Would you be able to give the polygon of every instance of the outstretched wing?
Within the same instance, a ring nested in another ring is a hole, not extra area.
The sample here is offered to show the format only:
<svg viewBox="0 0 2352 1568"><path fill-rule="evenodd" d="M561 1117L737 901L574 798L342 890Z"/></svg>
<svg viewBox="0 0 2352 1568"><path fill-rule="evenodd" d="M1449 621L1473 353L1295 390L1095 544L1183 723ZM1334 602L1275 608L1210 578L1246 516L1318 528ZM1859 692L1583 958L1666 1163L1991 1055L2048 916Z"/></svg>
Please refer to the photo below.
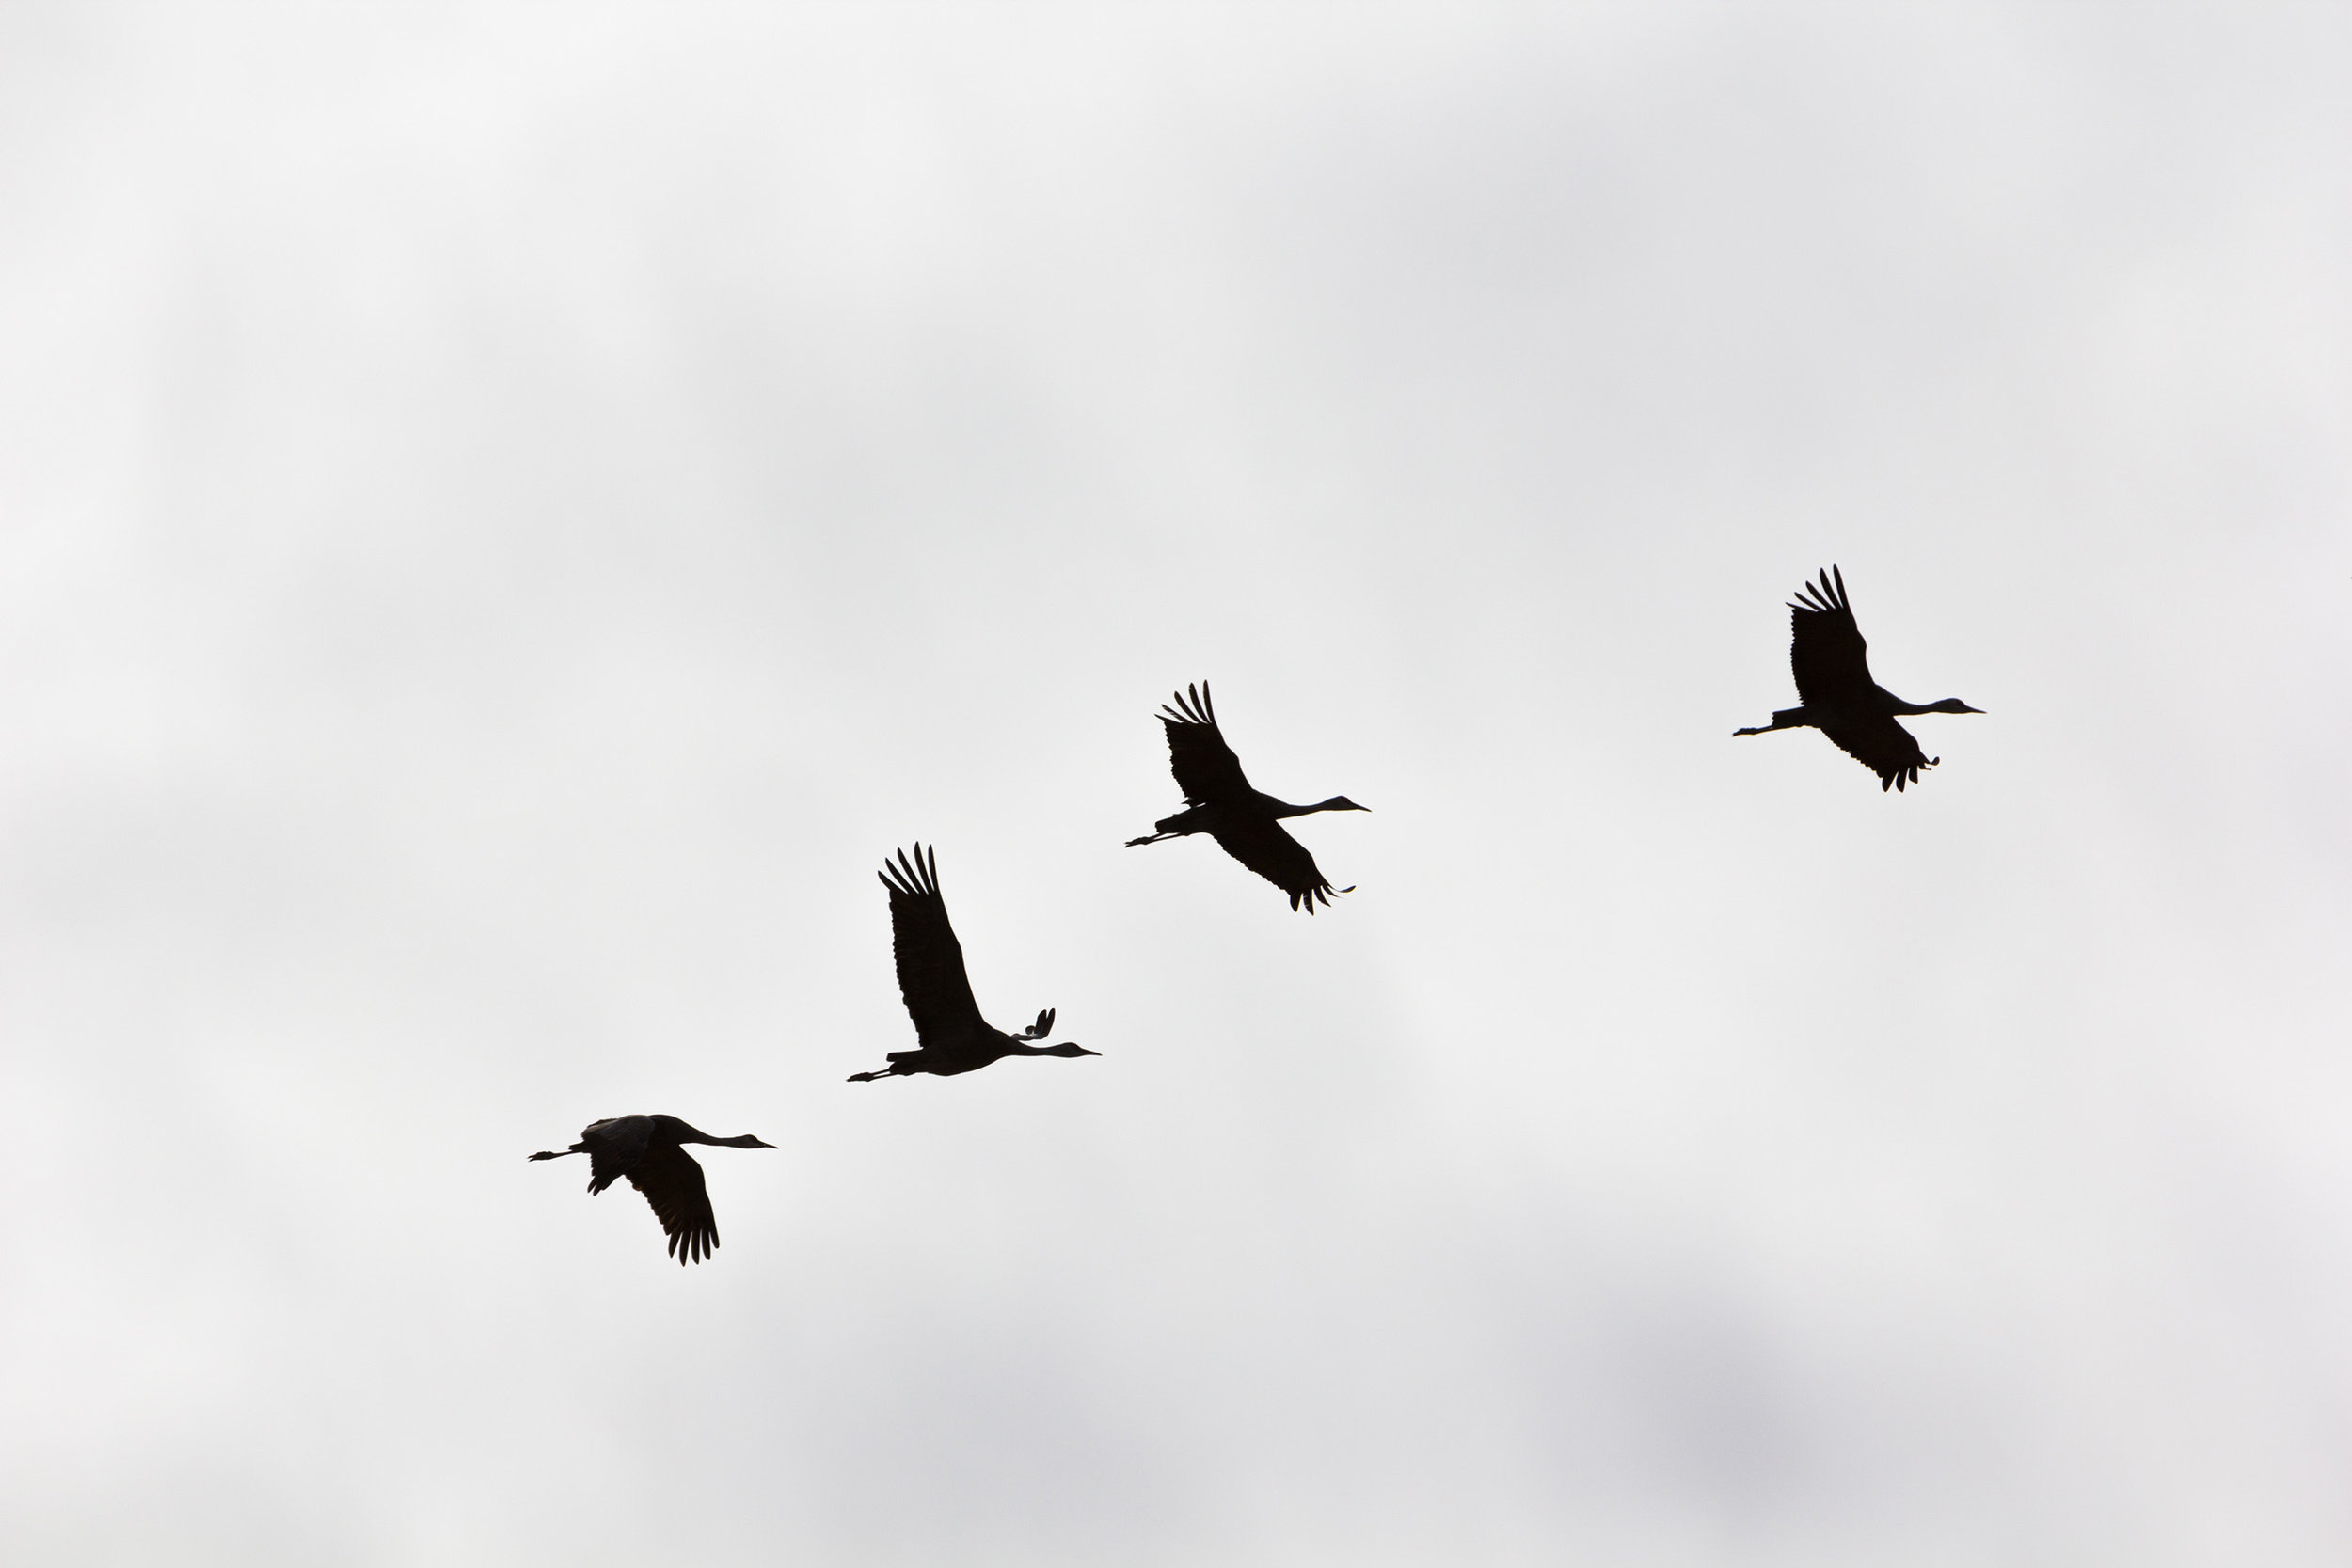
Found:
<svg viewBox="0 0 2352 1568"><path fill-rule="evenodd" d="M628 1180L646 1198L669 1241L668 1251L682 1264L703 1261L719 1245L714 1214L707 1194L705 1174L699 1163L675 1145L655 1146L628 1174Z"/></svg>
<svg viewBox="0 0 2352 1568"><path fill-rule="evenodd" d="M1333 889L1318 869L1310 852L1275 819L1250 819L1236 826L1219 826L1210 830L1212 836L1232 858L1288 893L1293 911L1304 908L1311 916L1318 901L1327 905L1334 895L1353 889Z"/></svg>
<svg viewBox="0 0 2352 1568"><path fill-rule="evenodd" d="M1841 722L1819 726L1832 742L1880 775L1883 789L1903 790L1909 783L1917 783L1922 770L1934 766L1940 759L1926 758L1915 736L1890 716L1853 723Z"/></svg>
<svg viewBox="0 0 2352 1568"><path fill-rule="evenodd" d="M955 1047L986 1029L970 985L960 942L953 930L936 880L935 853L917 844L912 861L902 849L895 863L886 860L882 878L889 893L896 963L902 996L923 1048Z"/></svg>
<svg viewBox="0 0 2352 1568"><path fill-rule="evenodd" d="M1158 715L1165 727L1170 753L1171 771L1188 805L1248 800L1254 796L1235 754L1222 737L1214 714L1207 682L1176 694Z"/></svg>
<svg viewBox="0 0 2352 1568"><path fill-rule="evenodd" d="M1809 707L1835 711L1853 708L1873 685L1867 662L1867 644L1854 619L1839 570L1835 567L1821 573L1818 584L1806 582L1789 607L1792 611L1791 667L1800 699Z"/></svg>

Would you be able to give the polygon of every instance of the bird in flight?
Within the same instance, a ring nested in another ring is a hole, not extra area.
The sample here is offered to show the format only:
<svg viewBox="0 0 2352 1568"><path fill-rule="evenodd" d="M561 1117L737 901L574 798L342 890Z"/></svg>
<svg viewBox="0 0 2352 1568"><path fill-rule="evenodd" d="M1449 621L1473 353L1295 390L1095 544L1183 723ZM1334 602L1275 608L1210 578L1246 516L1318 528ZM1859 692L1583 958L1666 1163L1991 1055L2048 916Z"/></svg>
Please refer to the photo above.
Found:
<svg viewBox="0 0 2352 1568"><path fill-rule="evenodd" d="M595 1196L624 1175L647 1200L668 1239L668 1251L682 1265L706 1259L719 1245L714 1212L708 1197L703 1167L680 1147L688 1143L746 1148L774 1148L751 1134L725 1138L709 1136L673 1116L633 1115L596 1121L583 1130L580 1140L564 1151L540 1151L527 1157L536 1163L585 1152L591 1159L592 1180L586 1191Z"/></svg>
<svg viewBox="0 0 2352 1568"><path fill-rule="evenodd" d="M886 859L882 878L889 896L897 973L904 1003L917 1031L918 1050L887 1053L888 1068L850 1076L851 1083L924 1073L947 1076L970 1072L1010 1055L1074 1057L1101 1054L1072 1042L1041 1047L1031 1043L1051 1033L1056 1010L1042 1009L1030 1028L1016 1037L994 1029L980 1015L966 972L962 951L951 925L936 879L935 853L917 844L912 859L901 849L895 863Z"/></svg>
<svg viewBox="0 0 2352 1568"><path fill-rule="evenodd" d="M1858 629L1838 568L1833 567L1801 588L1792 610L1791 666L1802 706L1775 712L1769 725L1736 730L1735 736L1808 726L1819 728L1835 744L1879 775L1883 789L1902 790L1941 759L1926 757L1915 737L1895 721L1898 716L1935 713L1968 714L1983 712L1953 697L1924 705L1904 702L1875 683L1867 665L1867 642Z"/></svg>
<svg viewBox="0 0 2352 1568"><path fill-rule="evenodd" d="M1184 794L1186 809L1155 823L1155 833L1127 841L1127 847L1205 832L1234 859L1287 893L1292 909L1314 913L1318 902L1327 906L1334 895L1353 889L1333 889L1310 854L1280 824L1281 820L1325 811L1368 811L1342 795L1310 805L1293 805L1252 788L1218 728L1206 682L1176 694L1158 715L1166 730L1172 773Z"/></svg>

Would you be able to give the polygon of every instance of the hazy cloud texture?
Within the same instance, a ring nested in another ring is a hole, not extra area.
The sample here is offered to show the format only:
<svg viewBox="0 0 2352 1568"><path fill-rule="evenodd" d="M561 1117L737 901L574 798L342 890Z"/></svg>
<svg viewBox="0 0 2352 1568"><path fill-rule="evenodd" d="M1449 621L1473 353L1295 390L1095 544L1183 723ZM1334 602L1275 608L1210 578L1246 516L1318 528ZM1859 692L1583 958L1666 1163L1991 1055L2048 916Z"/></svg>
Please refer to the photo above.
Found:
<svg viewBox="0 0 2352 1568"><path fill-rule="evenodd" d="M2338 1564L2352 1555L2351 966L2352 23L2328 7L842 8L13 6L0 35L0 1082L13 1188L0 1217L0 1550L21 1563L1626 1564ZM907 1043L876 866L931 840L984 1009L1009 1024L1048 1005L1100 1060L1012 1062L962 1080L844 1085ZM1203 843L1120 847L1177 804L1152 708L1202 677L1257 784L1371 806L1298 830L1349 898L1311 922ZM1812 734L1729 738L1789 701L1785 598L1836 561L1890 688L1989 710L1915 723L1942 768L1899 798ZM633 1110L782 1146L707 1154L723 1250L681 1272L637 1197L521 1158Z"/></svg>

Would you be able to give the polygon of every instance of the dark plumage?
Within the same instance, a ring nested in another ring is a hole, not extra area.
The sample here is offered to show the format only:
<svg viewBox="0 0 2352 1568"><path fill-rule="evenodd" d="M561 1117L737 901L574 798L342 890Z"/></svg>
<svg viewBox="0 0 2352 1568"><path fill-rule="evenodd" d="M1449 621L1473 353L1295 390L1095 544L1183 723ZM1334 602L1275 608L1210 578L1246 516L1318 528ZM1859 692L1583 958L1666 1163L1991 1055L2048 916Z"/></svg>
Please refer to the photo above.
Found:
<svg viewBox="0 0 2352 1568"><path fill-rule="evenodd" d="M702 1166L680 1147L688 1143L747 1148L775 1147L748 1134L727 1138L712 1137L667 1115L635 1115L596 1121L583 1130L580 1141L563 1151L541 1151L527 1157L532 1161L547 1161L584 1152L591 1158L592 1179L587 1190L595 1196L624 1175L647 1200L669 1240L667 1251L682 1264L702 1261L720 1245Z"/></svg>
<svg viewBox="0 0 2352 1568"><path fill-rule="evenodd" d="M887 860L881 877L889 895L896 965L903 1000L918 1034L919 1049L887 1053L887 1069L852 1075L848 1082L868 1082L886 1077L929 1073L946 1077L973 1071L1009 1055L1077 1057L1100 1054L1071 1042L1041 1047L1029 1043L1050 1033L1056 1010L1044 1008L1029 1029L1015 1037L993 1028L980 1014L936 879L935 855L917 844L912 861L902 849L895 863Z"/></svg>
<svg viewBox="0 0 2352 1568"><path fill-rule="evenodd" d="M1915 737L1895 720L1899 715L1980 713L1955 697L1925 705L1907 703L1874 683L1867 662L1867 642L1858 629L1838 568L1833 566L1815 583L1804 583L1792 605L1791 665L1802 706L1774 712L1771 724L1734 731L1736 736L1806 726L1820 728L1834 743L1878 774L1883 789L1902 790L1941 759L1926 757Z"/></svg>
<svg viewBox="0 0 2352 1568"><path fill-rule="evenodd" d="M1176 694L1158 715L1166 730L1172 773L1184 794L1187 809L1155 823L1155 834L1126 841L1129 847L1205 832L1237 861L1287 893L1293 910L1314 913L1318 902L1327 906L1334 895L1353 889L1333 889L1308 850L1280 825L1282 819L1322 812L1369 810L1340 795L1311 805L1293 805L1252 788L1217 725L1206 682Z"/></svg>

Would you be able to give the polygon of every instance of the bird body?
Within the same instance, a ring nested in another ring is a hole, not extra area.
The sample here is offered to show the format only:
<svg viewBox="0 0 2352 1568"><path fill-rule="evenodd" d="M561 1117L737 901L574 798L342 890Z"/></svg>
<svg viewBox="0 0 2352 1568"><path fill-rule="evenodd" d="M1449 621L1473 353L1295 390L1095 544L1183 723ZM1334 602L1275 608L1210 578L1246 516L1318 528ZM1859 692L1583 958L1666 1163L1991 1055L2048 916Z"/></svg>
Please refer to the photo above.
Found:
<svg viewBox="0 0 2352 1568"><path fill-rule="evenodd" d="M1035 1045L1051 1031L1056 1010L1042 1009L1030 1028L1016 1037L995 1029L980 1014L936 878L935 854L917 845L912 859L901 849L895 863L886 860L882 879L889 894L896 965L903 1001L917 1031L918 1050L886 1053L888 1068L850 1076L850 1083L919 1074L952 1076L973 1071L1011 1055L1076 1057L1101 1054L1073 1043Z"/></svg>
<svg viewBox="0 0 2352 1568"><path fill-rule="evenodd" d="M1229 831L1261 819L1281 820L1330 810L1365 810L1342 796L1312 804L1294 804L1251 788L1241 800L1221 803L1209 802L1192 806L1154 824L1155 838L1137 839L1129 846L1155 841L1157 836L1176 836L1203 832L1214 836L1222 829Z"/></svg>
<svg viewBox="0 0 2352 1568"><path fill-rule="evenodd" d="M1169 748L1171 771L1184 795L1186 809L1154 823L1155 833L1126 842L1131 847L1174 837L1205 832L1237 861L1286 892L1293 909L1311 913L1347 889L1333 889L1306 848L1279 824L1283 820L1325 811L1368 811L1342 795L1306 805L1288 803L1251 786L1216 723L1206 682L1176 694L1160 713Z"/></svg>
<svg viewBox="0 0 2352 1568"><path fill-rule="evenodd" d="M1981 713L1955 697L1926 705L1909 703L1888 691L1870 676L1866 641L1857 626L1839 570L1834 566L1802 587L1791 610L1791 665L1802 705L1774 713L1771 724L1736 730L1735 736L1812 726L1880 776L1883 789L1902 790L1941 759L1927 757L1913 736L1895 720L1901 715Z"/></svg>
<svg viewBox="0 0 2352 1568"><path fill-rule="evenodd" d="M773 1147L750 1134L723 1138L706 1134L676 1117L660 1114L628 1116L596 1121L583 1130L580 1140L564 1151L540 1151L528 1157L534 1163L583 1152L590 1156L592 1179L587 1190L593 1196L623 1176L645 1197L669 1239L668 1251L682 1264L703 1261L720 1244L702 1167L681 1146L689 1143L746 1148Z"/></svg>

